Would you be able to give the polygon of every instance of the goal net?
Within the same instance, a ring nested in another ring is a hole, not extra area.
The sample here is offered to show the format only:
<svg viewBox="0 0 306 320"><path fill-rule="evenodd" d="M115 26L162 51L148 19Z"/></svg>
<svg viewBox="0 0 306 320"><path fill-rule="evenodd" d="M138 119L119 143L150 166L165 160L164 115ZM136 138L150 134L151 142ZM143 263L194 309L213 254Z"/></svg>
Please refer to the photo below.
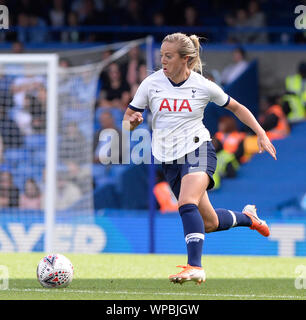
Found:
<svg viewBox="0 0 306 320"><path fill-rule="evenodd" d="M0 54L0 251L102 252L106 239L102 228L95 224L95 193L97 189L103 190L108 181L115 181L122 171L122 166L109 166L101 164L101 149L99 133L109 126L121 127L123 112L130 100L132 92L137 88L140 79L153 69L147 62L146 52L148 39L142 39L93 48L47 54ZM134 66L129 63L130 57L141 52L141 64L137 66L137 74ZM108 206L107 191L101 198L100 209ZM117 85L121 76L128 87L119 90Z"/></svg>

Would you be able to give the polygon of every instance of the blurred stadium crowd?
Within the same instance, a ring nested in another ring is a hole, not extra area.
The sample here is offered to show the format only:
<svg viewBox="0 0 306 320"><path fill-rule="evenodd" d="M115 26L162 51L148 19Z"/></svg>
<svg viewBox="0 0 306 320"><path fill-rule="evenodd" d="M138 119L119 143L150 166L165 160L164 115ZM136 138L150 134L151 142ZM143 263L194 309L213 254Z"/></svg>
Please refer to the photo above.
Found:
<svg viewBox="0 0 306 320"><path fill-rule="evenodd" d="M51 1L47 4L43 1L15 0L5 1L0 3L7 5L12 16L13 25L20 27L121 25L134 26L170 26L183 25L188 27L210 25L263 27L269 25L285 25L288 21L286 3L276 0L248 1L156 1L149 3L140 0L102 1L97 0ZM0 159L1 163L0 178L0 208L17 207L24 209L41 209L43 204L44 158L41 147L45 142L46 116L46 79L41 76L8 77L0 74ZM100 135L103 130L109 128L115 129L121 136L121 122L124 112L140 83L147 76L147 65L140 48L136 47L129 51L127 60L111 63L100 75L95 110L93 153L93 165L94 185L96 189L118 178L122 172L122 166L105 166L100 163ZM296 74L290 75L285 79L286 92L283 96L266 97L258 119L272 140L285 138L290 132L290 127L294 122L305 119L306 95L306 64L302 62ZM223 177L235 177L241 165L250 159L252 155L258 151L255 136L250 132L239 131L233 118L229 117L222 117L213 140L218 155L218 165L215 177L217 190ZM108 41L113 40L110 34L60 30L56 32L37 32L20 28L4 34L2 40L16 42L12 52L24 52L23 45L29 42L64 41ZM86 190L82 189L84 179L90 179L91 171L82 168L82 164L75 161L66 162L67 175L59 180L60 196L57 209L66 209L81 199ZM71 159L78 158L70 155L78 151L74 145L87 138L76 124L72 122L66 127L68 139L64 145L60 145L59 152L69 153ZM158 170L156 187L154 191L159 207L163 211L170 211L176 208L170 190L165 188L163 178ZM227 74L239 76L247 66L242 49L236 49L234 53L234 63L221 72L220 85L225 85L234 79L227 79ZM229 32L223 41L238 43L269 43L271 39L267 33L253 33L233 34ZM20 159L28 159L32 167L37 166L37 176L30 176L25 173L25 167L20 165ZM62 67L69 67L69 60L63 58L60 62ZM295 42L304 41L299 37L294 37ZM279 6L275 17L274 6ZM132 39L140 36L129 34ZM121 40L126 40L127 36L123 34ZM104 58L112 53L106 51ZM158 197L168 193L168 197ZM144 126L151 127L148 121Z"/></svg>
<svg viewBox="0 0 306 320"><path fill-rule="evenodd" d="M95 32L87 29L82 31L79 27L102 26L149 26L161 28L165 26L200 27L205 27L207 31L199 34L208 38L210 42L265 43L275 41L305 43L305 36L301 33L290 35L285 33L277 34L269 34L265 31L258 33L250 32L232 32L235 27L241 27L262 28L272 26L292 26L292 19L294 7L303 1L293 0L289 1L275 0L252 0L246 1L240 0L228 1L222 0L214 1L184 0L158 0L151 2L140 0L121 0L117 1L107 0L59 0L47 1L39 0L35 1L27 0L1 0L1 4L8 6L10 14L10 24L16 28L1 34L2 40L40 43L48 41L74 42L123 40L139 38L144 35L139 30L135 34L132 30L127 33L118 33L113 29L103 30L103 32ZM154 35L158 41L163 37L162 31L155 31ZM50 32L46 27L59 28ZM28 27L32 27L32 30L24 30ZM77 28L72 30L68 28Z"/></svg>

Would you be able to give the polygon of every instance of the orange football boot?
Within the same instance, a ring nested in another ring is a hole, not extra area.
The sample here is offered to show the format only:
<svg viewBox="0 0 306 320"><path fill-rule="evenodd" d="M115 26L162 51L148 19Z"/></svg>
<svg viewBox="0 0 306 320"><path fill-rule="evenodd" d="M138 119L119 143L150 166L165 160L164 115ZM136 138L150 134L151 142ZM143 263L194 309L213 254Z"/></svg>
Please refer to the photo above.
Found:
<svg viewBox="0 0 306 320"><path fill-rule="evenodd" d="M198 284L200 284L205 281L206 277L203 267L191 266L189 264L186 266L178 265L177 267L183 268L183 270L175 275L171 275L169 276L169 280L174 283L178 283L182 284L187 281L194 281Z"/></svg>
<svg viewBox="0 0 306 320"><path fill-rule="evenodd" d="M257 215L257 210L255 205L246 205L243 210L242 212L248 216L251 219L252 223L250 229L258 231L260 234L266 237L267 237L271 234L270 233L267 223L263 220L259 219Z"/></svg>

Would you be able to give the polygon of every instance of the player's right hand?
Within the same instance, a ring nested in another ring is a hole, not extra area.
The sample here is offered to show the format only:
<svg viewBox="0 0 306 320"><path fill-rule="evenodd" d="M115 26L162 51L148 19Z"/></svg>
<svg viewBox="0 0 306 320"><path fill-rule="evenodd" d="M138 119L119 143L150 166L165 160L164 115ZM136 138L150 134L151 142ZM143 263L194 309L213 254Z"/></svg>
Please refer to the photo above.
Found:
<svg viewBox="0 0 306 320"><path fill-rule="evenodd" d="M135 128L136 127L142 123L144 119L143 120L142 113L138 112L134 112L130 117L129 119L131 126Z"/></svg>

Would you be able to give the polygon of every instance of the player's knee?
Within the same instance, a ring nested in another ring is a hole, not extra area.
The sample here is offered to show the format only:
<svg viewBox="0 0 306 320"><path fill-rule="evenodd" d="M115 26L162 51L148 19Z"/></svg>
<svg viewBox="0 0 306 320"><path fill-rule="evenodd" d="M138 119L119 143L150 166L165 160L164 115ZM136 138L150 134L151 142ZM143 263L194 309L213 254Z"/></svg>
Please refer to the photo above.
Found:
<svg viewBox="0 0 306 320"><path fill-rule="evenodd" d="M212 220L214 221L209 221L205 222L205 233L208 233L216 231L216 230L218 227L218 221Z"/></svg>
<svg viewBox="0 0 306 320"><path fill-rule="evenodd" d="M195 204L197 207L199 203L200 202L195 199L189 198L181 198L183 199L179 199L178 202L178 207L180 207L186 204Z"/></svg>

